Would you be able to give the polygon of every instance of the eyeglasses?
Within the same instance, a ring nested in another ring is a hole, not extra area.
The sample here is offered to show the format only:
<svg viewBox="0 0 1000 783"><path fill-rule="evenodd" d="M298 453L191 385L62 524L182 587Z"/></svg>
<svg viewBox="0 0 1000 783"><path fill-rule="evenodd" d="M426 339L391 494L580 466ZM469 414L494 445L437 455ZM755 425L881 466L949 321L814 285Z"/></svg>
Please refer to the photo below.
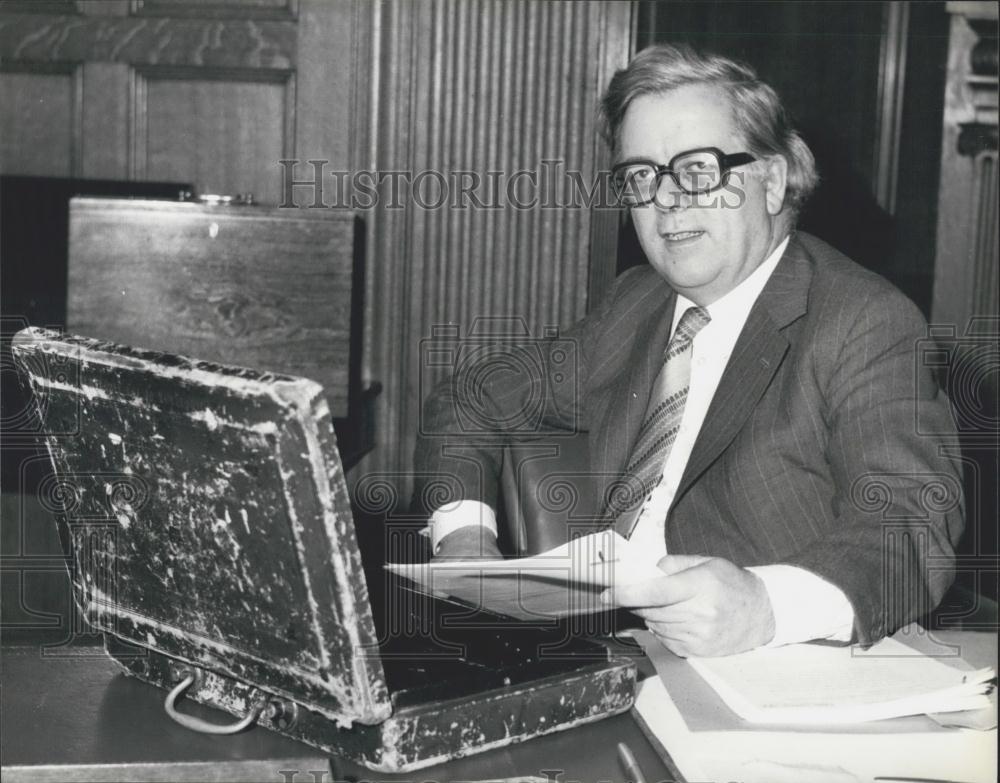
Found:
<svg viewBox="0 0 1000 783"><path fill-rule="evenodd" d="M663 176L669 174L678 187L687 194L696 195L710 193L724 186L728 180L730 169L756 161L755 157L747 153L726 154L717 148L711 147L685 151L675 155L666 165L661 166L651 161L631 161L614 166L611 173L613 186L622 206L640 206L653 202L656 198Z"/></svg>

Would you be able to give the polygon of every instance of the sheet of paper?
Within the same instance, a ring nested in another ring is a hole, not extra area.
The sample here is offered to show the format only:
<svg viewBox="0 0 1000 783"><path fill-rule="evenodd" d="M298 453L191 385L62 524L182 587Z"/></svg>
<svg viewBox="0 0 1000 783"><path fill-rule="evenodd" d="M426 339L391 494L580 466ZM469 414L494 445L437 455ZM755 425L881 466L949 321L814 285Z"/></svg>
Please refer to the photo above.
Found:
<svg viewBox="0 0 1000 783"><path fill-rule="evenodd" d="M630 546L628 541L611 529L575 539L552 550L530 557L517 559L446 561L418 564L387 564L387 569L411 580L429 593L457 598L469 604L508 616L522 619L561 617L602 611L606 608L600 601L600 593L609 586L659 577L663 573Z"/></svg>

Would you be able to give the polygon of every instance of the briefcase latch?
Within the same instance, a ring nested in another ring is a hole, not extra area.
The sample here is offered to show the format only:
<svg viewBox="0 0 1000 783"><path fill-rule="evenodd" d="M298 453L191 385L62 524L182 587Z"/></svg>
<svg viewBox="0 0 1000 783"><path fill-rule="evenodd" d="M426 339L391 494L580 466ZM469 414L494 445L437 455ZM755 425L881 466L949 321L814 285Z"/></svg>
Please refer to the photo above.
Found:
<svg viewBox="0 0 1000 783"><path fill-rule="evenodd" d="M248 192L246 193L238 193L234 195L222 194L199 194L191 200L193 200L204 205L213 206L252 206L256 203L253 193Z"/></svg>
<svg viewBox="0 0 1000 783"><path fill-rule="evenodd" d="M282 731L286 731L292 728L297 721L299 705L291 700L277 699L272 699L267 702L263 712L263 718L270 722L274 728Z"/></svg>

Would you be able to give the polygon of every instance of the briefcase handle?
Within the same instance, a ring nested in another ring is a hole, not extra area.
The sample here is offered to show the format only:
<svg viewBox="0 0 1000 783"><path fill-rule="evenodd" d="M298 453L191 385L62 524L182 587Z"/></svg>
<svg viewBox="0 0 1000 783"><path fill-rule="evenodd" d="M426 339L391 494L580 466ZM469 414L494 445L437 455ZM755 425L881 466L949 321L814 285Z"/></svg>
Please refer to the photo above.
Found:
<svg viewBox="0 0 1000 783"><path fill-rule="evenodd" d="M164 708L168 716L177 723L189 729L203 733L217 735L226 735L238 733L256 722L265 706L265 702L261 701L254 705L244 717L232 724L215 724L193 716L180 713L175 706L177 701L190 686L194 684L197 678L195 671L187 670L184 674L183 678L168 694L164 703Z"/></svg>

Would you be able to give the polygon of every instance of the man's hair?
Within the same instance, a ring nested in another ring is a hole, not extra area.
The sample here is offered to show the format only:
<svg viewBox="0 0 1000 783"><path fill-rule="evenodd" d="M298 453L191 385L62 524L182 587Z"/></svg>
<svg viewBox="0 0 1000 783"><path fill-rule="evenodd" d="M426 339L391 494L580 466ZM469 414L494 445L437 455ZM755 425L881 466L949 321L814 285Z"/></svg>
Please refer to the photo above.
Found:
<svg viewBox="0 0 1000 783"><path fill-rule="evenodd" d="M620 131L626 112L632 101L641 96L659 94L682 86L694 84L719 85L729 97L735 124L747 139L748 151L756 156L781 155L787 161L788 169L784 206L794 214L798 212L818 182L815 160L807 145L793 127L776 92L759 78L755 70L747 64L714 54L699 52L685 44L651 46L639 52L626 67L614 75L601 101L602 132L612 150L617 151Z"/></svg>

